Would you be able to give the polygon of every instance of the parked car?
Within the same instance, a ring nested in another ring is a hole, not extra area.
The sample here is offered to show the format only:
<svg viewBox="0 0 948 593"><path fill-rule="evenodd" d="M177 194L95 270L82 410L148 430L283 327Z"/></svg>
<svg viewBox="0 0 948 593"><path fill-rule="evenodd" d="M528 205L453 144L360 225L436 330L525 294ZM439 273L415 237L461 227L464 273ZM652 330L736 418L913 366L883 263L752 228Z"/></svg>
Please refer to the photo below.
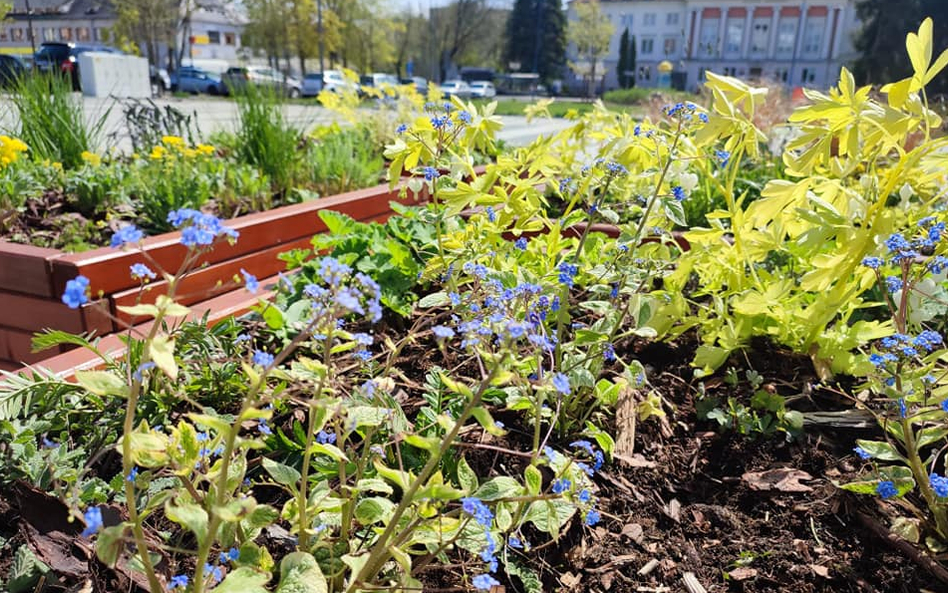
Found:
<svg viewBox="0 0 948 593"><path fill-rule="evenodd" d="M226 93L230 93L240 89L249 84L278 91L291 98L297 98L302 96L302 83L294 78L285 76L280 72L268 67L243 66L229 68L222 77L222 90Z"/></svg>
<svg viewBox="0 0 948 593"><path fill-rule="evenodd" d="M404 85L414 85L417 92L423 95L427 95L428 89L428 82L425 78L421 77L409 77L405 78L402 78L400 82Z"/></svg>
<svg viewBox="0 0 948 593"><path fill-rule="evenodd" d="M29 71L29 68L23 60L16 56L3 54L0 54L0 86L7 88L13 85L18 79Z"/></svg>
<svg viewBox="0 0 948 593"><path fill-rule="evenodd" d="M492 83L487 81L474 81L469 84L471 91L471 96L478 98L485 98L487 99L496 97L497 93L496 89Z"/></svg>
<svg viewBox="0 0 948 593"><path fill-rule="evenodd" d="M80 83L78 56L84 53L93 51L97 52L116 53L121 54L122 52L112 47L103 45L77 45L73 43L55 42L44 42L36 54L34 60L34 67L36 71L41 73L58 72L71 78L73 90L81 90Z"/></svg>
<svg viewBox="0 0 948 593"><path fill-rule="evenodd" d="M359 84L346 78L342 71L336 70L327 70L323 72L322 79L323 88L331 92L342 92L348 90L358 92L362 89Z"/></svg>
<svg viewBox="0 0 948 593"><path fill-rule="evenodd" d="M455 96L466 99L471 97L472 93L471 86L466 82L462 80L448 80L441 84L440 89L445 96L450 98Z"/></svg>
<svg viewBox="0 0 948 593"><path fill-rule="evenodd" d="M213 95L220 94L222 90L221 85L221 77L198 68L188 67L182 67L177 70L172 79L172 88L176 91L195 94L205 93Z"/></svg>
<svg viewBox="0 0 948 593"><path fill-rule="evenodd" d="M387 87L395 88L400 84L398 78L394 75L382 73L373 73L371 74L360 76L360 84L362 89L371 88L382 90Z"/></svg>
<svg viewBox="0 0 948 593"><path fill-rule="evenodd" d="M310 97L317 96L322 90L324 85L323 80L323 75L319 73L310 73L303 76L301 92L303 97Z"/></svg>
<svg viewBox="0 0 948 593"><path fill-rule="evenodd" d="M157 68L153 65L149 65L149 73L153 96L159 97L165 93L171 91L172 87L172 80L166 69L162 68Z"/></svg>

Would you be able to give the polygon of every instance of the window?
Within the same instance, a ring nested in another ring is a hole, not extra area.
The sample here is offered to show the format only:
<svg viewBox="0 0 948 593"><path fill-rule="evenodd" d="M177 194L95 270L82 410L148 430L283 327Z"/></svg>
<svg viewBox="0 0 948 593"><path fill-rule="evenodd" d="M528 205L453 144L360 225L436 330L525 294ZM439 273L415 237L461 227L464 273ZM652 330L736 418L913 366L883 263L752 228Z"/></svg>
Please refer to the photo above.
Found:
<svg viewBox="0 0 948 593"><path fill-rule="evenodd" d="M640 66L638 70L638 76L639 80L644 80L648 81L651 77L651 66Z"/></svg>
<svg viewBox="0 0 948 593"><path fill-rule="evenodd" d="M664 40L664 52L667 57L675 53L676 47L676 37L666 37Z"/></svg>
<svg viewBox="0 0 948 593"><path fill-rule="evenodd" d="M56 39L56 30L53 28L47 27L43 29L43 41L48 42L54 42Z"/></svg>
<svg viewBox="0 0 948 593"><path fill-rule="evenodd" d="M208 41L209 44L221 44L221 36L219 31L207 31Z"/></svg>
<svg viewBox="0 0 948 593"><path fill-rule="evenodd" d="M11 28L10 32L12 41L23 41L24 37L24 29L17 27L15 28Z"/></svg>
<svg viewBox="0 0 948 593"><path fill-rule="evenodd" d="M633 15L626 13L621 16L621 22L622 26L631 28L633 25Z"/></svg>
<svg viewBox="0 0 948 593"><path fill-rule="evenodd" d="M744 30L744 18L740 17L729 17L726 22L725 43L725 54L734 55L740 55L742 49Z"/></svg>
<svg viewBox="0 0 948 593"><path fill-rule="evenodd" d="M711 19L702 19L699 40L698 56L714 56L718 54L718 47L719 43L718 34L720 20L716 18Z"/></svg>
<svg viewBox="0 0 948 593"><path fill-rule="evenodd" d="M815 71L807 68L803 68L801 75L801 84L809 83L813 83L815 79Z"/></svg>
<svg viewBox="0 0 948 593"><path fill-rule="evenodd" d="M752 56L763 57L768 54L770 39L770 33L769 29L770 25L769 19L759 19L755 18L752 24L752 29L750 43L750 52Z"/></svg>
<svg viewBox="0 0 948 593"><path fill-rule="evenodd" d="M806 18L803 38L802 49L802 56L817 57L821 54L821 48L823 37L823 33L826 27L826 17L811 17Z"/></svg>
<svg viewBox="0 0 948 593"><path fill-rule="evenodd" d="M72 29L69 27L60 27L59 30L59 39L62 41L72 41Z"/></svg>
<svg viewBox="0 0 948 593"><path fill-rule="evenodd" d="M782 17L778 25L776 47L775 53L777 58L789 59L793 57L794 53L796 33L796 19L792 18Z"/></svg>
<svg viewBox="0 0 948 593"><path fill-rule="evenodd" d="M76 35L76 41L82 41L87 42L91 40L90 37L90 29L87 27L77 27L75 31Z"/></svg>
<svg viewBox="0 0 948 593"><path fill-rule="evenodd" d="M679 13L675 12L666 14L666 26L677 26L679 22Z"/></svg>
<svg viewBox="0 0 948 593"><path fill-rule="evenodd" d="M233 32L225 32L224 36L225 44L228 45L236 45L236 34Z"/></svg>
<svg viewBox="0 0 948 593"><path fill-rule="evenodd" d="M654 39L650 38L643 38L641 42L641 53L646 54L651 54L654 49Z"/></svg>
<svg viewBox="0 0 948 593"><path fill-rule="evenodd" d="M644 21L643 25L647 27L656 25L656 13L646 13L644 16Z"/></svg>
<svg viewBox="0 0 948 593"><path fill-rule="evenodd" d="M9 36L8 31L6 28L0 28L0 41L8 41Z"/></svg>

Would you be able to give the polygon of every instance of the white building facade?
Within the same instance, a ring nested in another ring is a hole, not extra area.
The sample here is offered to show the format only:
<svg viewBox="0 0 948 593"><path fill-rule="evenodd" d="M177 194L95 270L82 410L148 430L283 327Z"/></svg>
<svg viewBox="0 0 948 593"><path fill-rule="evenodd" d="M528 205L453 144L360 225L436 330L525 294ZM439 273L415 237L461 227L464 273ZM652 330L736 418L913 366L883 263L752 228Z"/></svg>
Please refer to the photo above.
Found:
<svg viewBox="0 0 948 593"><path fill-rule="evenodd" d="M636 86L655 87L669 82L678 88L693 90L702 82L706 71L752 80L771 80L793 87L801 86L827 88L837 81L840 68L854 59L853 37L860 27L856 14L854 0L816 0L809 2L785 0L600 0L600 8L615 28L607 56L603 60L605 71L603 86L607 90L619 86L617 68L620 39L626 28L635 39L637 52L635 72ZM664 62L673 69L670 80L663 79L658 66ZM567 18L574 20L573 4L584 0L571 0Z"/></svg>

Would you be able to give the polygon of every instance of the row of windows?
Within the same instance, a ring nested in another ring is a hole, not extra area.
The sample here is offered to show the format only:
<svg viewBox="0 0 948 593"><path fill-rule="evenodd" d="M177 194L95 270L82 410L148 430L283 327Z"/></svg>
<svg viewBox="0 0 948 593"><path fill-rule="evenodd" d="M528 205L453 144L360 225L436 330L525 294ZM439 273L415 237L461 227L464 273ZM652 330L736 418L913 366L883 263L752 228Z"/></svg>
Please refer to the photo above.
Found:
<svg viewBox="0 0 948 593"><path fill-rule="evenodd" d="M780 68L776 69L772 72L766 72L761 68L752 67L748 68L733 66L727 66L722 68L722 73L726 76L742 78L746 76L752 79L770 78L789 84L791 75L789 69L785 68ZM815 82L816 70L811 68L803 68L793 77L797 79L796 83L801 84L806 84ZM710 69L700 68L698 75L699 82L706 79L705 73Z"/></svg>
<svg viewBox="0 0 948 593"><path fill-rule="evenodd" d="M676 12L665 13L665 17L664 21L666 26L677 26L679 23L680 14ZM647 13L643 15L643 26L647 27L656 26L658 21L658 15L655 13ZM634 23L634 15L629 13L620 15L620 22L622 27L632 27ZM609 18L612 18L610 14Z"/></svg>
<svg viewBox="0 0 948 593"><path fill-rule="evenodd" d="M33 31L36 41L47 42L61 41L66 42L74 41L79 42L107 42L110 38L110 29L101 27L34 27ZM29 27L12 27L10 28L0 28L0 41L29 42Z"/></svg>
<svg viewBox="0 0 948 593"><path fill-rule="evenodd" d="M236 34L233 32L224 32L223 35L218 31L208 31L207 34L209 44L216 45L221 44L222 38L225 45L236 45Z"/></svg>
<svg viewBox="0 0 948 593"><path fill-rule="evenodd" d="M725 20L723 49L719 41L720 18L702 19L699 35L697 57L718 56L722 49L725 57L740 57L744 46L746 20L742 17L730 17ZM799 57L818 58L822 52L827 21L826 17L806 17L799 53ZM794 49L797 44L798 17L779 19L773 54L776 58L790 59L794 57ZM768 57L771 45L771 19L755 18L751 24L748 52L751 57Z"/></svg>
<svg viewBox="0 0 948 593"><path fill-rule="evenodd" d="M655 39L651 37L645 37L641 39L639 52L642 54L647 56L653 54L655 50ZM677 47L677 37L665 37L663 41L663 51L666 56L674 54Z"/></svg>

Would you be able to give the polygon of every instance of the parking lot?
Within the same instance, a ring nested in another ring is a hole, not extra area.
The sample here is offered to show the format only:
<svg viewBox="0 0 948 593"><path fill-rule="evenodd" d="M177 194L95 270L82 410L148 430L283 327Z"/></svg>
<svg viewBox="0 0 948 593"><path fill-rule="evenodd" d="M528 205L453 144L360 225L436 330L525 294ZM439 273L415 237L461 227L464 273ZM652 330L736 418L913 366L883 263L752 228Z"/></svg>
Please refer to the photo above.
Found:
<svg viewBox="0 0 948 593"><path fill-rule="evenodd" d="M233 129L237 120L237 107L235 102L228 99L202 96L191 98L181 98L175 97L156 99L155 103L160 106L170 105L186 114L194 113L200 134L205 138L215 131ZM512 145L518 146L527 144L540 135L552 134L567 127L569 122L563 119L540 119L527 123L526 118L519 116L499 116L505 125L497 137ZM131 150L131 144L126 132L121 106L112 100L83 97L87 116L91 119L95 119L108 112L105 130L109 140L103 148L107 150L114 147L123 152ZM302 129L332 122L336 117L333 113L319 105L315 100L287 103L285 113L289 120ZM9 101L0 98L0 125L7 129L11 126L13 115Z"/></svg>

